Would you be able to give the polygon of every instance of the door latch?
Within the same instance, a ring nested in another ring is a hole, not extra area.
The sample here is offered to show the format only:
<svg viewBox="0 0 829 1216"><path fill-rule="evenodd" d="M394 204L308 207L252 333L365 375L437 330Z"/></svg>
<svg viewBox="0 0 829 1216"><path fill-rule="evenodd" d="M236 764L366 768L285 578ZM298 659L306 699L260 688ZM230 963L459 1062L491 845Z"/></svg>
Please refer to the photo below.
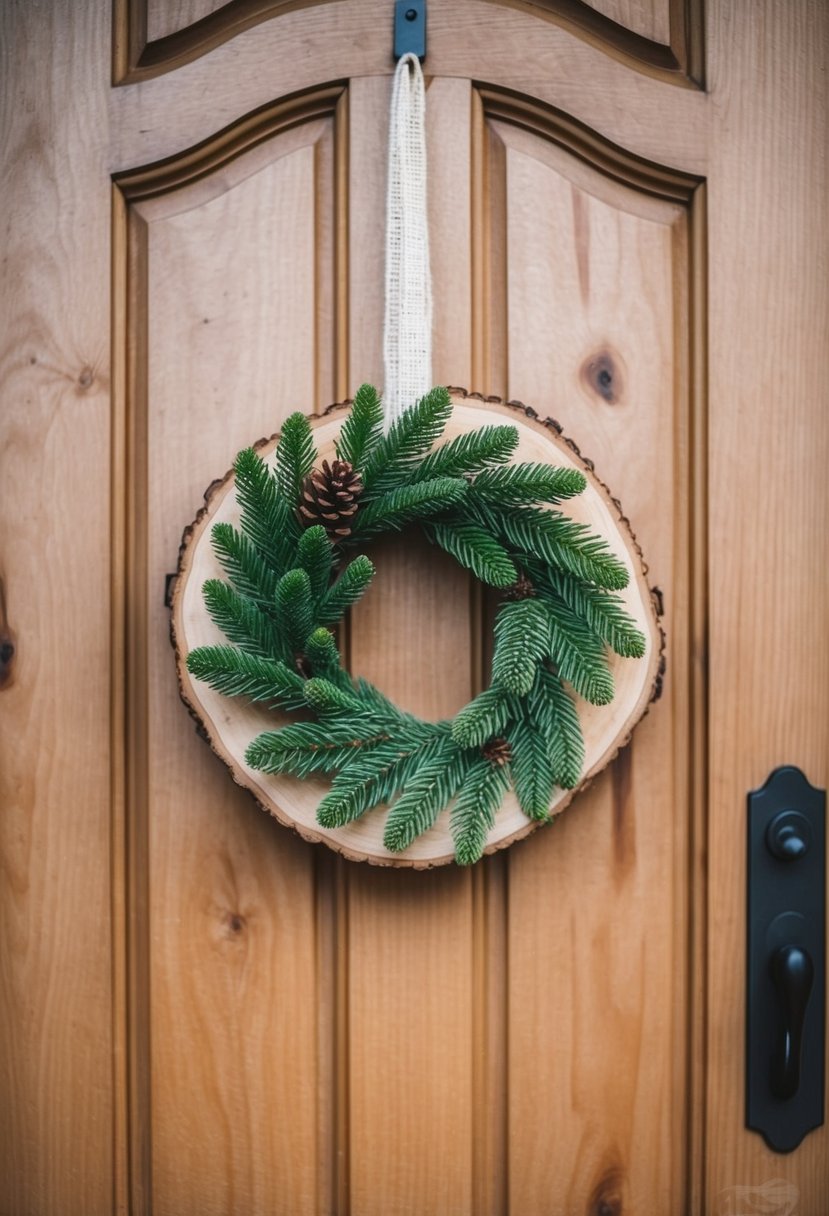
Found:
<svg viewBox="0 0 829 1216"><path fill-rule="evenodd" d="M746 1084L746 1126L761 1133L769 1146L780 1153L794 1150L808 1132L824 1122L825 982L825 792L812 787L800 769L790 766L775 769L764 786L748 795L748 857Z"/></svg>

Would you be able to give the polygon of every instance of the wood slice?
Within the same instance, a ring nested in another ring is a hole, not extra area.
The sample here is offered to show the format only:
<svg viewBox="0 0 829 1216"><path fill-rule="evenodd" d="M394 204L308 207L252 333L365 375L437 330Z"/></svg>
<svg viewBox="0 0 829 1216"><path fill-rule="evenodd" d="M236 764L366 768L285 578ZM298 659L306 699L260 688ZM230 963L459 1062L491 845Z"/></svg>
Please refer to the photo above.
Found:
<svg viewBox="0 0 829 1216"><path fill-rule="evenodd" d="M247 746L258 733L289 722L288 716L238 698L227 698L191 676L186 667L187 654L198 646L226 643L226 638L212 622L202 600L202 586L208 579L225 577L211 546L210 531L216 522L239 523L232 470L205 492L205 505L184 533L172 603L172 630L181 696L215 753L227 764L235 781L249 790L263 809L311 842L322 842L350 859L385 865L425 868L446 864L455 858L446 810L431 829L400 854L390 852L382 845L387 809L377 808L346 827L327 830L316 823L316 808L330 784L319 778L300 780L291 776L263 774L247 766L244 757ZM659 692L664 664L662 634L641 551L618 503L553 420L542 421L525 405L472 395L452 388L453 412L441 442L489 424L511 422L520 435L512 460L580 468L587 478L586 491L565 505L569 515L603 537L630 572L629 586L619 594L648 642L642 659L610 658L616 691L612 704L598 707L576 698L585 742L584 776L576 790L558 790L549 810L558 815L618 752ZM486 853L506 847L540 826L523 814L511 790L505 797L487 841ZM321 460L334 456L334 442L350 406L344 403L311 420ZM256 445L265 460L273 454L278 435ZM382 580L383 570L379 567L375 580Z"/></svg>

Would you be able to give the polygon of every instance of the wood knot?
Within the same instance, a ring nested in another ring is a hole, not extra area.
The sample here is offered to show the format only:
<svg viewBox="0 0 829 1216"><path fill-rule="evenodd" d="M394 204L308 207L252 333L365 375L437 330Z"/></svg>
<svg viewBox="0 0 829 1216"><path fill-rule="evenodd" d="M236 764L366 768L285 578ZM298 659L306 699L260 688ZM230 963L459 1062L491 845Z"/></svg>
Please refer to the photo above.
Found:
<svg viewBox="0 0 829 1216"><path fill-rule="evenodd" d="M8 634L0 635L0 688L6 687L11 681L13 670L13 663L16 651L15 645L13 640Z"/></svg>
<svg viewBox="0 0 829 1216"><path fill-rule="evenodd" d="M224 923L230 937L234 937L240 935L245 929L247 925L246 917L238 912L227 912L224 917Z"/></svg>
<svg viewBox="0 0 829 1216"><path fill-rule="evenodd" d="M586 1216L622 1216L627 1209L624 1201L625 1179L624 1171L618 1166L610 1166L603 1174L594 1188L589 1200L586 1211Z"/></svg>
<svg viewBox="0 0 829 1216"><path fill-rule="evenodd" d="M86 365L82 369L78 377L77 383L82 392L90 388L94 381L94 371L90 366Z"/></svg>
<svg viewBox="0 0 829 1216"><path fill-rule="evenodd" d="M590 390L602 398L607 404L614 405L621 401L624 386L621 368L621 361L618 355L614 356L609 349L603 349L588 356L581 366L580 377Z"/></svg>

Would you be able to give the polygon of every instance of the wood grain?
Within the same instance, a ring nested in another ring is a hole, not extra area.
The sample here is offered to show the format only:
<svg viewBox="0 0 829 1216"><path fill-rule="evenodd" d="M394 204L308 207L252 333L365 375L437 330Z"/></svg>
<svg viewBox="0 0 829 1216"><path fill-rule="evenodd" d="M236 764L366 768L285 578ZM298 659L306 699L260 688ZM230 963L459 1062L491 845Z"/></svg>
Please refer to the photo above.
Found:
<svg viewBox="0 0 829 1216"><path fill-rule="evenodd" d="M783 1157L770 1152L758 1134L744 1130L743 1063L746 796L780 763L799 765L813 784L827 788L828 769L829 671L827 554L829 511L825 472L829 448L825 379L829 341L829 284L820 252L826 248L827 114L826 50L829 43L829 10L821 3L803 3L785 11L773 4L720 4L709 13L715 48L711 59L710 282L711 475L709 504L711 545L709 867L710 871L707 1142L706 1197L724 1204L739 1186L759 1196L771 1179L783 1179L803 1216L824 1212L829 1184L829 1127L811 1133L796 1152ZM777 447L768 437L782 427L786 440Z"/></svg>
<svg viewBox="0 0 829 1216"><path fill-rule="evenodd" d="M9 1216L81 1216L110 1210L113 1198L112 1122L113 1108L110 900L109 643L109 354L108 350L109 186L106 171L107 3L94 2L71 14L66 6L2 5L0 23L5 62L0 91L3 113L3 283L0 305L0 410L2 554L0 568L7 644L0 739L0 1110L0 1211Z"/></svg>

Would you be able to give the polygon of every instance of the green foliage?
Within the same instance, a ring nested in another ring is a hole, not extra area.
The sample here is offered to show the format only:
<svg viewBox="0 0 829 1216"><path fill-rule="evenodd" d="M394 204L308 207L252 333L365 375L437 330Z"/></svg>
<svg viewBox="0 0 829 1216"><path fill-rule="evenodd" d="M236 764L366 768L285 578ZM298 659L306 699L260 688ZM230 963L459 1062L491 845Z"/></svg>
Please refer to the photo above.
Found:
<svg viewBox="0 0 829 1216"><path fill-rule="evenodd" d="M347 722L342 724L297 722L290 724L277 731L261 733L249 746L246 752L246 761L254 769L268 773L287 772L302 778L318 773L332 773L342 768L349 762L355 751L371 747L383 739L382 735L366 740L355 738L354 728Z"/></svg>
<svg viewBox="0 0 829 1216"><path fill-rule="evenodd" d="M265 659L245 653L232 646L208 646L194 649L187 657L187 670L197 678L206 682L215 690L227 696L245 696L255 702L266 702L287 709L298 709L305 706L304 681L283 662Z"/></svg>
<svg viewBox="0 0 829 1216"><path fill-rule="evenodd" d="M451 508L461 501L468 491L468 484L464 479L444 477L398 487L383 494L367 505L358 513L354 533L360 540L389 531L398 531L415 520L429 518Z"/></svg>
<svg viewBox="0 0 829 1216"><path fill-rule="evenodd" d="M469 769L469 753L459 750L447 735L423 749L417 769L411 774L402 793L390 810L384 833L384 846L394 852L400 852L431 827L442 810L457 793Z"/></svg>
<svg viewBox="0 0 829 1216"><path fill-rule="evenodd" d="M295 508L299 501L302 484L311 471L316 457L316 451L309 422L303 414L297 412L289 416L283 424L276 452L276 476L282 495L291 509Z"/></svg>
<svg viewBox="0 0 829 1216"><path fill-rule="evenodd" d="M478 579L492 586L505 588L517 580L517 569L502 544L483 528L462 518L450 518L445 521L428 524L425 528L426 534L463 566L472 571Z"/></svg>
<svg viewBox="0 0 829 1216"><path fill-rule="evenodd" d="M203 592L206 607L211 618L230 641L236 643L243 651L265 658L271 658L277 655L281 658L290 657L285 654L282 639L271 618L253 601L240 594L227 584L216 578L204 583Z"/></svg>
<svg viewBox="0 0 829 1216"><path fill-rule="evenodd" d="M332 546L324 527L320 525L313 525L302 532L297 548L297 558L299 566L307 573L309 579L311 595L314 600L319 600L327 589L331 578L333 554Z"/></svg>
<svg viewBox="0 0 829 1216"><path fill-rule="evenodd" d="M240 529L253 544L264 563L277 573L283 573L293 562L293 549L299 526L295 516L281 492L277 479L261 458L251 447L239 453L235 463L235 487L237 501L241 509Z"/></svg>
<svg viewBox="0 0 829 1216"><path fill-rule="evenodd" d="M375 388L365 383L356 392L350 414L342 426L339 437L335 445L338 459L349 462L355 469L362 469L367 459L371 454L382 436L383 415L380 397Z"/></svg>
<svg viewBox="0 0 829 1216"><path fill-rule="evenodd" d="M382 411L377 391L363 384L335 445L338 456L360 471L363 483L351 535L333 546L323 526L301 529L294 510L317 454L306 418L294 414L284 423L273 472L252 448L240 453L234 468L240 527L221 522L212 529L213 546L228 581L209 579L203 589L207 611L231 644L197 648L187 658L189 672L226 696L239 696L315 718L261 733L248 747L247 763L263 772L334 778L317 811L320 825L339 828L378 806L390 806L383 840L391 851L403 851L447 809L459 864L478 861L510 783L526 816L546 820L556 787L574 788L581 779L585 749L573 692L598 705L614 696L606 646L622 656L640 657L646 640L614 591L626 586L628 570L601 539L560 511L543 507L580 493L586 482L578 470L535 464L506 465L517 443L517 429L510 425L485 427L436 447L452 409L447 390L436 388L382 435ZM502 601L495 618L492 683L448 722L429 723L403 711L366 680L351 681L331 629L364 594L375 572L369 557L359 552L339 568L344 553L380 534L413 524L483 582L524 597ZM499 765L488 745L506 739L510 763Z"/></svg>
<svg viewBox="0 0 829 1216"><path fill-rule="evenodd" d="M517 695L527 695L534 681L537 667L549 650L549 636L548 617L543 607L533 598L503 603L496 617L494 629L495 646L492 667L492 684Z"/></svg>
<svg viewBox="0 0 829 1216"><path fill-rule="evenodd" d="M338 622L349 608L360 599L374 576L375 568L369 559L364 555L358 555L343 570L339 577L321 599L317 612L317 620L324 625Z"/></svg>
<svg viewBox="0 0 829 1216"><path fill-rule="evenodd" d="M299 655L303 653L306 640L314 628L314 610L309 576L305 570L295 569L287 572L278 582L275 597L280 623L287 636L288 641L294 653Z"/></svg>
<svg viewBox="0 0 829 1216"><path fill-rule="evenodd" d="M459 746L466 747L481 747L488 739L501 733L514 710L515 699L498 686L494 686L479 694L475 699L461 709L453 720L451 728L452 737Z"/></svg>
<svg viewBox="0 0 829 1216"><path fill-rule="evenodd" d="M549 589L555 592L573 614L583 620L593 632L622 657L641 658L645 655L646 644L644 636L626 610L620 597L598 588L561 570L550 570L540 576Z"/></svg>
<svg viewBox="0 0 829 1216"><path fill-rule="evenodd" d="M451 414L451 401L447 389L439 387L433 389L415 405L396 420L387 433L376 445L364 468L362 480L365 492L373 496L393 489L408 477L418 456L423 455L440 437Z"/></svg>
<svg viewBox="0 0 829 1216"><path fill-rule="evenodd" d="M547 820L555 783L555 777L547 734L543 732L533 718L526 703L522 703L519 713L508 736L512 751L511 768L512 781L521 809L530 819Z"/></svg>
<svg viewBox="0 0 829 1216"><path fill-rule="evenodd" d="M629 578L626 567L610 550L602 539L591 534L586 525L577 523L556 511L530 507L508 509L471 501L470 507L479 522L515 547L518 553L565 570L599 586L618 590L626 586Z"/></svg>
<svg viewBox="0 0 829 1216"><path fill-rule="evenodd" d="M409 480L416 482L444 476L456 477L477 474L493 465L498 465L508 460L518 441L518 430L512 425L488 426L477 431L464 433L431 452L417 465Z"/></svg>
<svg viewBox="0 0 829 1216"><path fill-rule="evenodd" d="M469 865L478 861L483 853L488 833L494 825L496 812L509 785L509 776L506 768L491 764L488 760L480 757L469 764L463 784L450 814L450 827L455 846L456 861L462 865Z"/></svg>
<svg viewBox="0 0 829 1216"><path fill-rule="evenodd" d="M213 526L211 536L214 551L226 574L237 591L246 596L260 607L271 608L277 580L275 572L267 566L248 537L227 523L218 523Z"/></svg>
<svg viewBox="0 0 829 1216"><path fill-rule="evenodd" d="M472 491L474 499L502 506L521 506L540 502L555 503L579 494L586 488L586 480L583 474L576 469L537 464L518 464L502 468L484 470L474 480Z"/></svg>

